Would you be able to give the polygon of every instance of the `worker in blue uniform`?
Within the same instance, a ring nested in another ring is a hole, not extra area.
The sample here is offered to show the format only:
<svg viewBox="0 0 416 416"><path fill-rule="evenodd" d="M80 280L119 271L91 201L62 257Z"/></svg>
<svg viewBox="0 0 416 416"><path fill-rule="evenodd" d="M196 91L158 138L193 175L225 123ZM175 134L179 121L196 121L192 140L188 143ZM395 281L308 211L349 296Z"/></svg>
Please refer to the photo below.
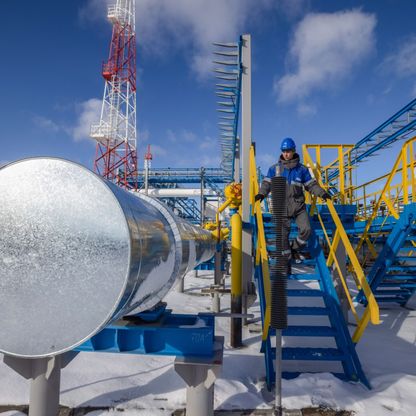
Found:
<svg viewBox="0 0 416 416"><path fill-rule="evenodd" d="M296 152L296 145L293 139L288 137L283 140L281 144L281 154L278 162L270 167L261 185L259 193L255 197L255 201L261 201L269 194L271 187L271 178L277 176L282 176L286 178L287 182L287 215L284 220L283 225L284 238L287 242L289 238L291 220L294 219L298 227L298 234L295 240L290 243L292 254L297 259L301 258L300 252L305 246L311 233L311 228L309 219L305 204L304 189L325 200L330 199L331 195L317 183L316 179L312 177L307 167L300 163L299 156Z"/></svg>

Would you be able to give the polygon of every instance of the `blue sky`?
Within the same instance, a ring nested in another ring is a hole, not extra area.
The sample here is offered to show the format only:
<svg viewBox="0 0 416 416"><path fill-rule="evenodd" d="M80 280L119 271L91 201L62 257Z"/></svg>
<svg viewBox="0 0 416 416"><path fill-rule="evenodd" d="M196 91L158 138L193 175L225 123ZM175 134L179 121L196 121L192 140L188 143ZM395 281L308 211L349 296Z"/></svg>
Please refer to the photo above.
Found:
<svg viewBox="0 0 416 416"><path fill-rule="evenodd" d="M147 143L153 144L154 167L216 167L220 163L214 78L209 69L213 41L234 41L240 33L251 33L253 52L253 138L257 143L259 165L264 169L277 158L281 138L292 135L298 143L355 143L416 96L416 30L414 26L416 3L410 0L346 1L266 0L137 0L136 20L138 43L137 63L139 74L137 101L140 165ZM58 156L77 161L92 169L95 143L87 137L90 123L97 121L104 83L100 75L101 63L107 58L112 26L105 20L106 0L43 1L2 2L2 20L0 41L1 61L1 163L35 155ZM392 153L380 156L383 168L392 161Z"/></svg>

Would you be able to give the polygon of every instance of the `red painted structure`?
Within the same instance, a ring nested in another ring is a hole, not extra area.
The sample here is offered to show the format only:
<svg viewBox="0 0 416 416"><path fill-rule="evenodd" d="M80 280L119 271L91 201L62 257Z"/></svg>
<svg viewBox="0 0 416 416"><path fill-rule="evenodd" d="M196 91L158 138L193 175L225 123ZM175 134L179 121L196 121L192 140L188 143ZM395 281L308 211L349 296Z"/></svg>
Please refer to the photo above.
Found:
<svg viewBox="0 0 416 416"><path fill-rule="evenodd" d="M103 63L102 70L102 75L105 81L105 86L102 110L99 124L91 127L91 137L97 141L94 165L94 171L101 176L125 188L137 188L137 167L136 116L136 41L134 21L135 11L135 0L117 0L116 6L109 6L108 17L113 25L109 56L108 61Z"/></svg>

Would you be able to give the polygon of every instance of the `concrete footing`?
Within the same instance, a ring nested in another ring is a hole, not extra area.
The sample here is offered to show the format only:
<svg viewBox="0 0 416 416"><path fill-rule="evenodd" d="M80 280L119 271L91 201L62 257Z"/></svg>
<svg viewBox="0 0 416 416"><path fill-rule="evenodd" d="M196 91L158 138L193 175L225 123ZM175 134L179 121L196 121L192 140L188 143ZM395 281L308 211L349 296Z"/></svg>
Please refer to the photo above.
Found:
<svg viewBox="0 0 416 416"><path fill-rule="evenodd" d="M25 378L31 380L29 411L29 416L57 416L59 412L60 384L61 369L65 367L77 354L75 351L56 356L32 359L28 359L4 355L3 359L4 363ZM209 358L201 357L191 358L177 357L174 366L175 370L187 384L187 401L186 416L214 416L214 384L222 368L223 357L224 337L215 337L214 348L214 356Z"/></svg>
<svg viewBox="0 0 416 416"><path fill-rule="evenodd" d="M187 385L186 398L186 416L214 416L214 385L215 381L219 375L222 368L224 339L223 337L215 337L215 353L214 357L208 360L203 358L200 359L196 358L191 359L180 357L176 358L174 366L176 372L180 375Z"/></svg>
<svg viewBox="0 0 416 416"><path fill-rule="evenodd" d="M78 354L74 352L70 352L58 356L30 359L19 358L5 355L3 359L4 363L25 378L31 380L29 408L29 416L57 416L59 412L60 382L61 369L65 367Z"/></svg>

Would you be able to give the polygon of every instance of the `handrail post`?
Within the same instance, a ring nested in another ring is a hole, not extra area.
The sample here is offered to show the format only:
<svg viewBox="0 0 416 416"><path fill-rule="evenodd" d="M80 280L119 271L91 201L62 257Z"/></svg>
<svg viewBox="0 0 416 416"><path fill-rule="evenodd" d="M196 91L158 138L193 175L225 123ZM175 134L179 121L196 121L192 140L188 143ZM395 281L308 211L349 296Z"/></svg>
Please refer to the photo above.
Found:
<svg viewBox="0 0 416 416"><path fill-rule="evenodd" d="M333 277L335 285L335 289L338 295L340 302L341 311L344 317L346 323L348 323L348 319L349 305L346 295L340 280L347 275L347 259L345 246L341 238L335 248L335 257L337 258L338 264L340 268L341 276L335 264L333 265L332 269Z"/></svg>
<svg viewBox="0 0 416 416"><path fill-rule="evenodd" d="M343 156L343 150L341 145L338 149L339 169L339 184L340 200L341 204L345 204L345 169L343 161L344 157Z"/></svg>

